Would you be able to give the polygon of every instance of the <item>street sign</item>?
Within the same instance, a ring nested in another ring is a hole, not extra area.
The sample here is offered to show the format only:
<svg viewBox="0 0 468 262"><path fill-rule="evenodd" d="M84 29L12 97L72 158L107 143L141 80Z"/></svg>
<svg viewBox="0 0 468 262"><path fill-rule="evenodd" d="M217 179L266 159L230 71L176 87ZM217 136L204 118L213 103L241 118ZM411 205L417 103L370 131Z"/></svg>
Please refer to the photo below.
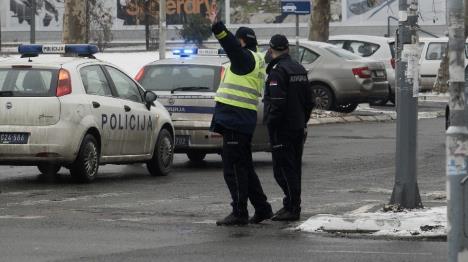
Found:
<svg viewBox="0 0 468 262"><path fill-rule="evenodd" d="M311 1L309 0L281 0L281 8L282 14L291 14L302 15L306 15L311 13Z"/></svg>

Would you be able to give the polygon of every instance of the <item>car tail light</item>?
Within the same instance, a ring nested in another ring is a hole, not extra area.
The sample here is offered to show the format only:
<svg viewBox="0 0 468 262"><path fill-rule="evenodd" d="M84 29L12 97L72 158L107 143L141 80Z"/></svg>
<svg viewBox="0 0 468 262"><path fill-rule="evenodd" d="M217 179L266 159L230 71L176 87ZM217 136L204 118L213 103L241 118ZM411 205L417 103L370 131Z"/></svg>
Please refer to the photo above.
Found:
<svg viewBox="0 0 468 262"><path fill-rule="evenodd" d="M56 96L59 97L70 94L72 91L71 80L70 75L68 71L64 69L60 69L59 72L58 83L56 91Z"/></svg>
<svg viewBox="0 0 468 262"><path fill-rule="evenodd" d="M362 67L358 68L353 68L352 71L355 76L361 78L371 78L371 72L368 67Z"/></svg>
<svg viewBox="0 0 468 262"><path fill-rule="evenodd" d="M396 63L395 58L393 58L390 60L392 68L395 69L396 67Z"/></svg>
<svg viewBox="0 0 468 262"><path fill-rule="evenodd" d="M220 71L221 80L225 79L224 78L225 72L225 68L223 67L221 67L221 73Z"/></svg>
<svg viewBox="0 0 468 262"><path fill-rule="evenodd" d="M145 73L145 67L141 68L140 70L135 77L135 80L139 82L140 82L140 81L143 77Z"/></svg>

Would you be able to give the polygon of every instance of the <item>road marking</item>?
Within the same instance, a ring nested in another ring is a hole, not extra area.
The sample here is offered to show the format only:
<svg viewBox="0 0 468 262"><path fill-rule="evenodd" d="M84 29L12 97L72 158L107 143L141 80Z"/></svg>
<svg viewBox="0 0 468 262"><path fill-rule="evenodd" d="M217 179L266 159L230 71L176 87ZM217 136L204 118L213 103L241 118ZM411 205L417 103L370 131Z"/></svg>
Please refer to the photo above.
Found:
<svg viewBox="0 0 468 262"><path fill-rule="evenodd" d="M25 216L9 215L2 215L4 216L0 216L0 219L22 219L26 220L41 219L46 217L44 216Z"/></svg>
<svg viewBox="0 0 468 262"><path fill-rule="evenodd" d="M337 250L309 250L306 252L311 253L332 253L351 254L368 254L387 255L404 255L402 256L409 255L415 255L428 256L432 256L433 254L432 253L420 252L411 253L407 252L387 252L367 251L363 251L355 250L357 251Z"/></svg>
<svg viewBox="0 0 468 262"><path fill-rule="evenodd" d="M194 224L214 224L217 222L214 220L202 220L204 221L198 221L192 223Z"/></svg>
<svg viewBox="0 0 468 262"><path fill-rule="evenodd" d="M66 198L60 199L49 199L33 200L29 200L21 202L15 203L7 203L6 206L31 206L43 204L56 203L63 203L76 201L80 201L80 200L84 201L96 199L101 198L113 197L131 194L129 193L103 193L105 194L92 195L88 195L77 197Z"/></svg>
<svg viewBox="0 0 468 262"><path fill-rule="evenodd" d="M145 217L141 217L141 218L136 217L134 218L127 218L109 219L97 219L98 221L109 222L125 221L130 222L139 222L150 221L150 218Z"/></svg>
<svg viewBox="0 0 468 262"><path fill-rule="evenodd" d="M22 195L35 194L39 194L51 192L54 190L30 190L28 191L24 191L6 192L1 194L4 196L13 196Z"/></svg>

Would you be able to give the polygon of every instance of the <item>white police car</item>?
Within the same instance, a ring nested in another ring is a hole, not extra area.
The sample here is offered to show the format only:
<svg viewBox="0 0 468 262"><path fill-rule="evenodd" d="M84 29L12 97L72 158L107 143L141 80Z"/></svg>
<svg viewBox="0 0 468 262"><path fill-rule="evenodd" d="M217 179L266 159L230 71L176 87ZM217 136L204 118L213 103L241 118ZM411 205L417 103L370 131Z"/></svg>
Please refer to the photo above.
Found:
<svg viewBox="0 0 468 262"><path fill-rule="evenodd" d="M140 82L145 89L157 93L159 100L171 114L175 129L175 153L186 153L190 160L195 162L203 160L208 153L220 153L222 148L222 138L219 134L210 132L209 130L215 105L214 96L230 59L219 53L224 50L211 49L177 49L172 53L179 57L155 61L143 67L136 76L136 80ZM263 103L259 100L257 126L252 141L252 151L270 151L266 126L262 124L263 118Z"/></svg>
<svg viewBox="0 0 468 262"><path fill-rule="evenodd" d="M52 175L57 173L62 166L69 169L72 176L79 181L88 182L94 180L100 164L146 163L149 171L153 175L167 175L171 168L173 158L174 130L168 111L156 99L154 92L146 91L130 77L111 64L94 59L93 54L97 52L97 47L92 45L23 45L18 48L22 58L5 60L0 65L0 165L36 165L43 174ZM38 56L45 53L63 54L63 56L52 55Z"/></svg>

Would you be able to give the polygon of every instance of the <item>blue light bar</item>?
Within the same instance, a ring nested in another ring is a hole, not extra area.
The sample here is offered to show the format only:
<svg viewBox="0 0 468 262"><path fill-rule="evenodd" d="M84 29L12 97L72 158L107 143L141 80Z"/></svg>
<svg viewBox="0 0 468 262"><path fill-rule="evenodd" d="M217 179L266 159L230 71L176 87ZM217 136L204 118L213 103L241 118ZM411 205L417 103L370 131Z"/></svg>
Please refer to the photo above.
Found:
<svg viewBox="0 0 468 262"><path fill-rule="evenodd" d="M188 48L181 48L179 49L174 49L173 51L173 55L183 57L188 57L192 55L207 56L215 56L224 55L226 54L224 50L224 49L208 49Z"/></svg>
<svg viewBox="0 0 468 262"><path fill-rule="evenodd" d="M41 53L42 53L42 45L38 45L32 44L30 45L20 45L18 48L18 53L22 54L23 55L37 55Z"/></svg>
<svg viewBox="0 0 468 262"><path fill-rule="evenodd" d="M40 54L74 54L80 56L89 56L94 54L98 52L98 47L94 45L84 44L53 45L47 45L30 44L26 45L20 45L17 52L24 56L36 56Z"/></svg>
<svg viewBox="0 0 468 262"><path fill-rule="evenodd" d="M197 49L195 48L180 48L182 49L177 49L173 50L173 55L183 57L188 57L192 55L197 54Z"/></svg>
<svg viewBox="0 0 468 262"><path fill-rule="evenodd" d="M80 55L92 55L98 53L99 51L98 47L96 45L82 44L77 44L75 45L65 45L65 53L70 53Z"/></svg>

